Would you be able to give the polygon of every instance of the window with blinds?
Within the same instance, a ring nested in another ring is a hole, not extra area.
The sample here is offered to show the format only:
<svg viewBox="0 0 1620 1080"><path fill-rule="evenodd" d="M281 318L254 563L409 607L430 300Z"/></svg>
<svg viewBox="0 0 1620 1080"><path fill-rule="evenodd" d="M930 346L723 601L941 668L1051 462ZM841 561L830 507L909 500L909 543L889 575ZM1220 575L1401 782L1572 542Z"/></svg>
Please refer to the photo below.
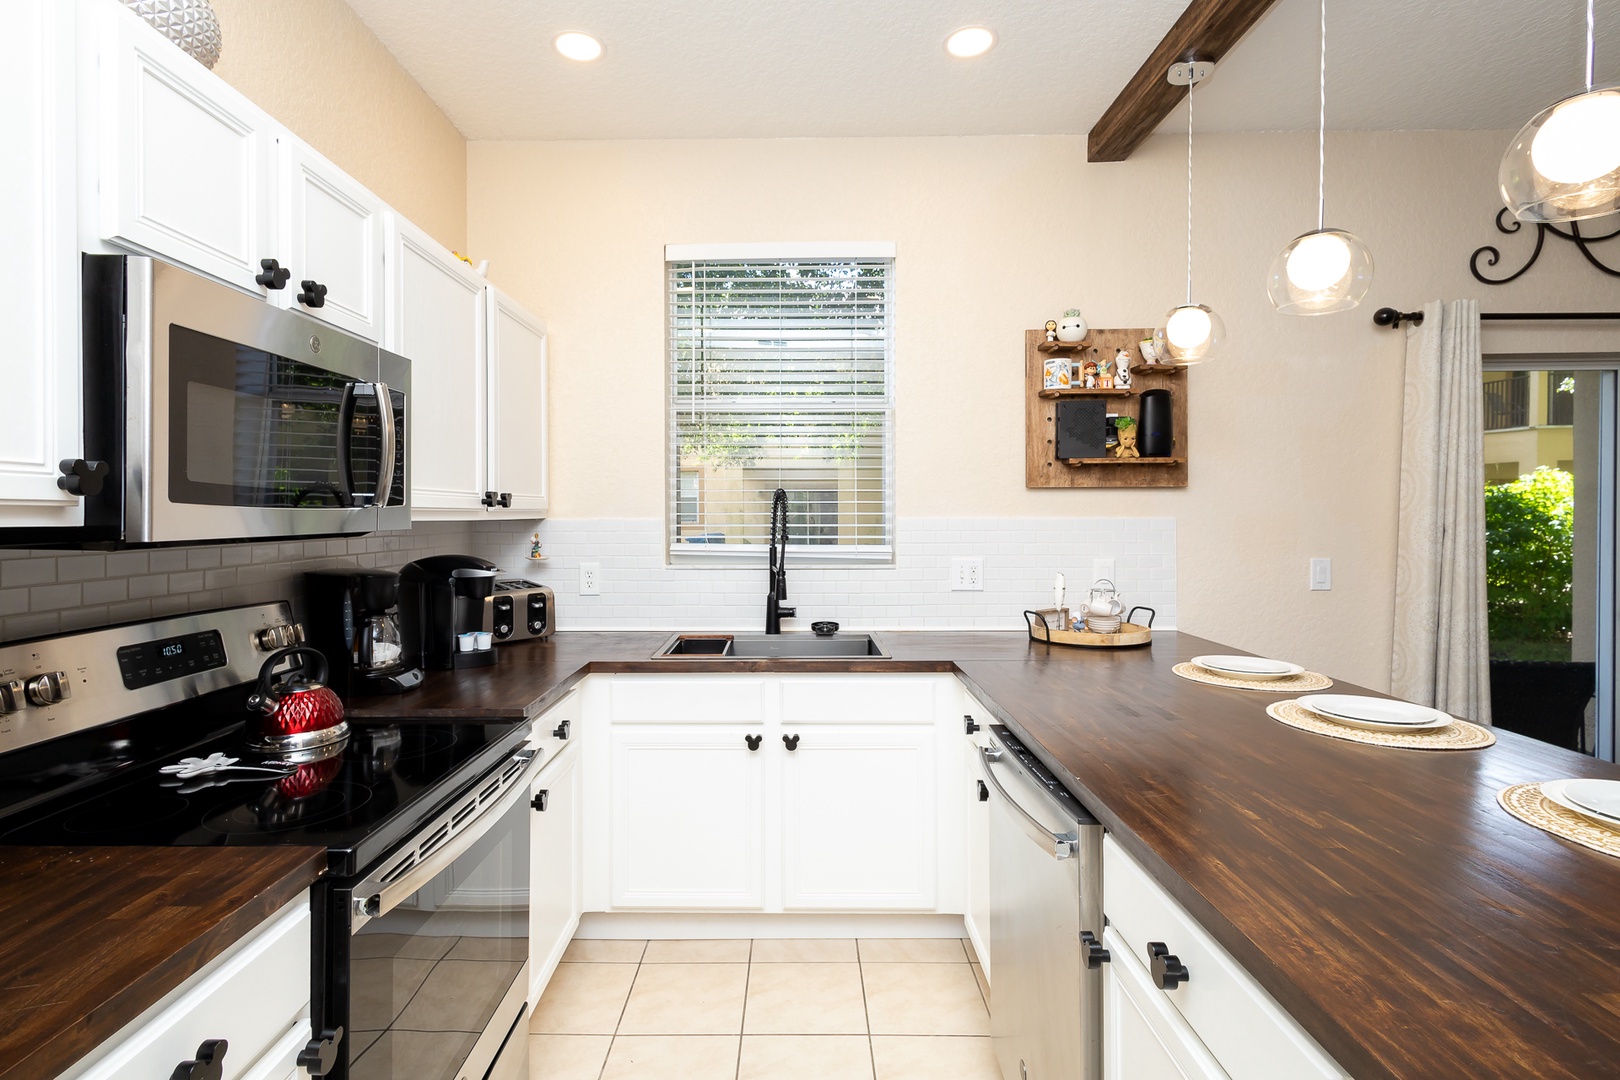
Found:
<svg viewBox="0 0 1620 1080"><path fill-rule="evenodd" d="M875 561L892 559L892 257L668 259L669 381L668 527L671 557L762 557L768 543L774 489L787 489L789 550L802 556Z"/></svg>

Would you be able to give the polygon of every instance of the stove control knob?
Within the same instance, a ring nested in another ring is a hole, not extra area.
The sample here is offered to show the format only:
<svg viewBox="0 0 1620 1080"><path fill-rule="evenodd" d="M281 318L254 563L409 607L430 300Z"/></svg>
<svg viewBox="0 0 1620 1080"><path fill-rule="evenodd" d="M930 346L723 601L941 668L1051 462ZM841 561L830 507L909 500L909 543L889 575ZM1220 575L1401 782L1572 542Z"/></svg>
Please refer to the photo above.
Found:
<svg viewBox="0 0 1620 1080"><path fill-rule="evenodd" d="M26 682L26 695L29 702L36 706L50 706L71 697L71 684L65 673L60 671L35 676Z"/></svg>
<svg viewBox="0 0 1620 1080"><path fill-rule="evenodd" d="M19 680L0 682L0 715L6 715L14 713L28 706L23 682Z"/></svg>
<svg viewBox="0 0 1620 1080"><path fill-rule="evenodd" d="M303 630L300 624L283 624L262 629L254 636L260 651L273 652L300 643L304 640Z"/></svg>

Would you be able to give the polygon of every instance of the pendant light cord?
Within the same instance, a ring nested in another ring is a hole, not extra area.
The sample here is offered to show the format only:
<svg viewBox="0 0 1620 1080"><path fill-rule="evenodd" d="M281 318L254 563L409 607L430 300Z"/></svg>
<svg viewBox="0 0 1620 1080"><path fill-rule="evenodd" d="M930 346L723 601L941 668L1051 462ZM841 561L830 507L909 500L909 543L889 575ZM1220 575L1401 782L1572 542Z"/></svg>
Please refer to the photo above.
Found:
<svg viewBox="0 0 1620 1080"><path fill-rule="evenodd" d="M1325 228L1325 119L1327 0L1322 0L1321 5L1320 30L1319 105L1319 200L1318 233Z"/></svg>
<svg viewBox="0 0 1620 1080"><path fill-rule="evenodd" d="M1188 197L1187 213L1188 227L1187 250L1187 305L1192 305L1193 241L1193 94L1197 79L1196 61L1189 61L1190 74L1187 100L1188 110Z"/></svg>
<svg viewBox="0 0 1620 1080"><path fill-rule="evenodd" d="M1595 43L1595 0L1588 0L1586 24L1587 36L1587 47L1585 77L1586 92L1591 92L1594 87Z"/></svg>

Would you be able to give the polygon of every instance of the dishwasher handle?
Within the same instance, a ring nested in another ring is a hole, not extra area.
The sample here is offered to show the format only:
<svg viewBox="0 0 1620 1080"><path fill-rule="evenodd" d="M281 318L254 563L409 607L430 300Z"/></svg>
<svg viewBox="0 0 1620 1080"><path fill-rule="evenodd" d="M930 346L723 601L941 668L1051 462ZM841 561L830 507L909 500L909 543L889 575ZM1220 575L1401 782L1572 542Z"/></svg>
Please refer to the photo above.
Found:
<svg viewBox="0 0 1620 1080"><path fill-rule="evenodd" d="M1005 751L977 746L980 767L986 782L999 793L1013 813L1014 818L1029 838L1054 858L1060 860L1075 858L1079 852L1078 832L1053 833L1025 810L1007 791L994 774L991 765L1000 758Z"/></svg>

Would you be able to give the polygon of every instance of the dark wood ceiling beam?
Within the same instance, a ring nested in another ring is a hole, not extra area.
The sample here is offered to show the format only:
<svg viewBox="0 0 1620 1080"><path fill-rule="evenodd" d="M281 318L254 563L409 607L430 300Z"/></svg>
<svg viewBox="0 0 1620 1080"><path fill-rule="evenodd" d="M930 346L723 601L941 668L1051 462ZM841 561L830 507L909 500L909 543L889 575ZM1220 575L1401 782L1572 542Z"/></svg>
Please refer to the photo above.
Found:
<svg viewBox="0 0 1620 1080"><path fill-rule="evenodd" d="M1187 92L1186 88L1169 84L1166 77L1171 64L1192 59L1219 61L1273 5L1277 0L1193 0L1092 129L1088 138L1088 161L1122 161L1128 158L1178 105Z"/></svg>

